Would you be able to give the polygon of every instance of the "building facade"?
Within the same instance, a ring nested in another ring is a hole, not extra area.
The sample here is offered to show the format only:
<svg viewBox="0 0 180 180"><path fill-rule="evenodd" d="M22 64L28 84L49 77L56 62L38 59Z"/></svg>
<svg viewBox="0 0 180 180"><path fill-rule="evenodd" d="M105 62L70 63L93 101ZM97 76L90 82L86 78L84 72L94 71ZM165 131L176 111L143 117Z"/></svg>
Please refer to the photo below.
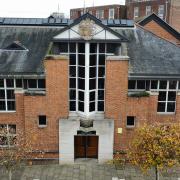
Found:
<svg viewBox="0 0 180 180"><path fill-rule="evenodd" d="M82 8L71 9L70 12L70 19L74 19L78 18L87 12L88 12L94 16L99 19L126 19L126 6L122 5L115 4L113 5L97 6L92 7Z"/></svg>
<svg viewBox="0 0 180 180"><path fill-rule="evenodd" d="M139 20L146 16L151 15L149 14L154 13L157 15L162 19L173 27L180 31L180 21L178 17L180 17L180 1L176 0L126 0L127 12L127 18L130 19L134 19Z"/></svg>
<svg viewBox="0 0 180 180"><path fill-rule="evenodd" d="M9 135L15 135L20 132L30 139L35 136L36 141L32 142L35 152L42 151L46 152L43 158L50 159L59 159L59 163L72 163L77 158L97 158L99 162L104 162L113 158L113 153L120 150L126 150L135 130L139 127L146 123L151 124L158 122L163 124L170 123L179 123L180 115L180 65L179 61L180 55L179 47L165 40L160 38L138 26L132 26L131 21L127 20L123 23L119 22L100 21L95 17L88 13L75 20L61 19L49 17L40 19L10 18L0 18L0 65L0 127L8 130ZM5 141L1 137L0 146L7 147Z"/></svg>

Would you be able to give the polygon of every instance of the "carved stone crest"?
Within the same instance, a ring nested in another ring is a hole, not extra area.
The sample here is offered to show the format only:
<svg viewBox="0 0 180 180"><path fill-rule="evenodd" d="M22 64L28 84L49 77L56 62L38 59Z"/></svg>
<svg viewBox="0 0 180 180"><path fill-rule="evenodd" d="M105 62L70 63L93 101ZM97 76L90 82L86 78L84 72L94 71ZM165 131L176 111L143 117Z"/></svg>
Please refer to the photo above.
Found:
<svg viewBox="0 0 180 180"><path fill-rule="evenodd" d="M79 33L84 40L91 40L93 37L95 33L95 22L92 20L88 18L86 19L81 21L79 25Z"/></svg>

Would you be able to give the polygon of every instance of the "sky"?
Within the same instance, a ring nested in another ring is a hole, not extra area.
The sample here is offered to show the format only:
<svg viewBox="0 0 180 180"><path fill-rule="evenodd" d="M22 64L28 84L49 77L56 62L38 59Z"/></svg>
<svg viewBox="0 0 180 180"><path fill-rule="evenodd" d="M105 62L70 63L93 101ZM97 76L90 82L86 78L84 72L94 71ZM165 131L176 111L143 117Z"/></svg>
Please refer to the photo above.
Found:
<svg viewBox="0 0 180 180"><path fill-rule="evenodd" d="M69 17L69 10L73 8L77 8L84 7L84 1L85 1L86 7L91 6L92 6L94 1L94 6L102 5L117 4L125 4L125 0L0 0L1 3L0 8L0 17L40 17L45 18L49 16L52 12L57 12L58 10L58 3L59 5L59 12L65 13L65 17Z"/></svg>

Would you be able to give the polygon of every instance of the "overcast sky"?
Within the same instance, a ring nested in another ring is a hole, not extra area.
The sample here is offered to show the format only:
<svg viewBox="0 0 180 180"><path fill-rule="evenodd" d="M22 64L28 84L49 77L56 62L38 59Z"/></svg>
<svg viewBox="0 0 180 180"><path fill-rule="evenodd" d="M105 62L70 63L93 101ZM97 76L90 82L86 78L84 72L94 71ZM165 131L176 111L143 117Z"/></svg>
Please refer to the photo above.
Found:
<svg viewBox="0 0 180 180"><path fill-rule="evenodd" d="M69 16L69 10L72 8L76 8L83 7L84 5L84 0L0 0L1 1L0 10L0 17L47 17L53 12L59 11L58 10L58 3L59 5L60 12L61 12L65 13L66 17ZM99 5L118 4L124 4L124 0L94 0L94 4L95 6ZM92 6L93 4L93 0L85 0L86 4L86 8L88 6Z"/></svg>

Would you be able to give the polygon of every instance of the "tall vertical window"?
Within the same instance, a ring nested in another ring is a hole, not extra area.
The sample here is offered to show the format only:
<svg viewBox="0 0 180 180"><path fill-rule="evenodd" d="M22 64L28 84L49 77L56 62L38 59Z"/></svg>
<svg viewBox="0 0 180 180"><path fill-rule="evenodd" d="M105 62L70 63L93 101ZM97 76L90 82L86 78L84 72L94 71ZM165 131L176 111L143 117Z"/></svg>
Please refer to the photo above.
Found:
<svg viewBox="0 0 180 180"><path fill-rule="evenodd" d="M158 107L157 112L168 113L173 113L175 112L176 102L176 97L177 85L177 81L159 81L159 90L158 103Z"/></svg>
<svg viewBox="0 0 180 180"><path fill-rule="evenodd" d="M164 17L164 5L159 5L158 11L158 15L162 20Z"/></svg>
<svg viewBox="0 0 180 180"><path fill-rule="evenodd" d="M134 18L140 17L139 16L139 7L134 7Z"/></svg>
<svg viewBox="0 0 180 180"><path fill-rule="evenodd" d="M97 10L96 13L96 17L99 19L103 19L104 17L104 10Z"/></svg>
<svg viewBox="0 0 180 180"><path fill-rule="evenodd" d="M146 6L146 16L150 15L151 13L151 6Z"/></svg>
<svg viewBox="0 0 180 180"><path fill-rule="evenodd" d="M114 8L110 8L112 9L109 9L109 19L114 19Z"/></svg>
<svg viewBox="0 0 180 180"><path fill-rule="evenodd" d="M0 79L0 111L15 111L15 99L14 90L15 86L14 79Z"/></svg>
<svg viewBox="0 0 180 180"><path fill-rule="evenodd" d="M60 50L61 54L67 54L70 60L69 63L69 110L72 112L77 112L86 116L90 115L97 112L104 112L104 98L105 68L105 60L107 55L113 55L118 52L119 52L120 44L91 43L87 42L85 43L59 43Z"/></svg>

